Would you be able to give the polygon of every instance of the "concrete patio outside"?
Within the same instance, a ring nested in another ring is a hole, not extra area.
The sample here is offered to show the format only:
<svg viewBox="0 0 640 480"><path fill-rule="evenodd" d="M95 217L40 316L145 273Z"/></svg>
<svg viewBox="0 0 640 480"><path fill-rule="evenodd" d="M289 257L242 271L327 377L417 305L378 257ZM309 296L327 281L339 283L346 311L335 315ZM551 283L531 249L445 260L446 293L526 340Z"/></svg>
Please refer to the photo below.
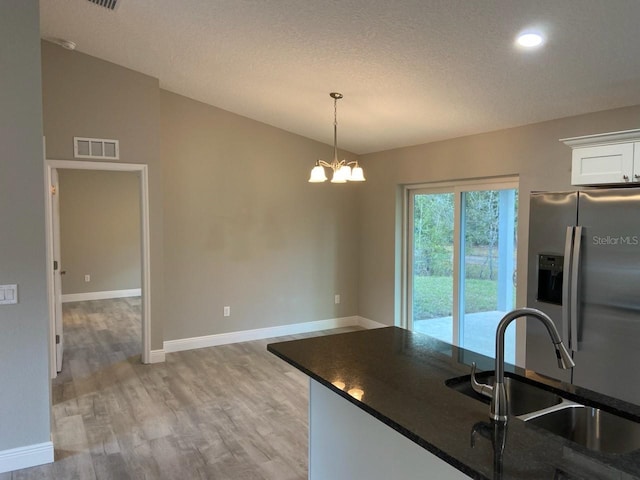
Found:
<svg viewBox="0 0 640 480"><path fill-rule="evenodd" d="M490 311L466 314L460 322L464 327L463 337L460 346L478 353L491 357L495 357L495 334L498 323L507 312L497 311ZM426 334L448 343L452 343L453 327L452 316L419 320L414 320L413 325L414 331ZM515 363L515 351L516 331L515 322L507 328L505 339L505 360L510 363Z"/></svg>

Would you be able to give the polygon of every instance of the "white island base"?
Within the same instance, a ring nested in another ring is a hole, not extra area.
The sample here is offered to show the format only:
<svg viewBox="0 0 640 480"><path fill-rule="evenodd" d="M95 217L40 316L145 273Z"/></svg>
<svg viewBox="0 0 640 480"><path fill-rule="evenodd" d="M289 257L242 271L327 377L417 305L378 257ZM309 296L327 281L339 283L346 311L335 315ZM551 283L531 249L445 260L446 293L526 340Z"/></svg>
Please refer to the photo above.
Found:
<svg viewBox="0 0 640 480"><path fill-rule="evenodd" d="M309 424L309 480L351 480L356 479L379 480L414 480L418 479L457 480L468 479L469 477L340 396L314 380L310 379Z"/></svg>

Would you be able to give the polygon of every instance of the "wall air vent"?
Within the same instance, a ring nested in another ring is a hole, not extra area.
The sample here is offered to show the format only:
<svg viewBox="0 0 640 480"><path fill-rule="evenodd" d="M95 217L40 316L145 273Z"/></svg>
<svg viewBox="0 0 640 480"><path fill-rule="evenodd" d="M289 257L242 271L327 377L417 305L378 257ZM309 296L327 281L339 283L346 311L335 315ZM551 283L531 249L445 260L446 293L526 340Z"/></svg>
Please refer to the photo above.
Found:
<svg viewBox="0 0 640 480"><path fill-rule="evenodd" d="M77 158L103 159L112 160L119 160L119 140L78 137L74 137L74 157Z"/></svg>
<svg viewBox="0 0 640 480"><path fill-rule="evenodd" d="M119 6L122 0L88 0L89 2L108 9L113 11L114 10Z"/></svg>

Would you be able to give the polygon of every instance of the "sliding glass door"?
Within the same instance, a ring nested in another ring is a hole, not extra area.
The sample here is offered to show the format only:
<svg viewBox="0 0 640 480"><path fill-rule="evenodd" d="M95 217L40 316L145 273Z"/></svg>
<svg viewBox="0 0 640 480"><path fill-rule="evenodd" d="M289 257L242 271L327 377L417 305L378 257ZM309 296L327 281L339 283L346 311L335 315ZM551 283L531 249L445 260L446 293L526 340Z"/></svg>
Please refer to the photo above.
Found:
<svg viewBox="0 0 640 480"><path fill-rule="evenodd" d="M495 354L495 331L497 324L504 314L515 307L517 205L517 185L510 182L490 185L472 184L447 188L425 188L410 190L409 207L409 254L407 299L408 327L470 350L491 356ZM506 352L507 361L515 362L515 329L512 325L507 331Z"/></svg>
<svg viewBox="0 0 640 480"><path fill-rule="evenodd" d="M453 329L452 324L454 304L453 300L454 282L454 194L449 192L443 193L425 193L412 195L413 228L411 309L414 329L431 335L453 344Z"/></svg>

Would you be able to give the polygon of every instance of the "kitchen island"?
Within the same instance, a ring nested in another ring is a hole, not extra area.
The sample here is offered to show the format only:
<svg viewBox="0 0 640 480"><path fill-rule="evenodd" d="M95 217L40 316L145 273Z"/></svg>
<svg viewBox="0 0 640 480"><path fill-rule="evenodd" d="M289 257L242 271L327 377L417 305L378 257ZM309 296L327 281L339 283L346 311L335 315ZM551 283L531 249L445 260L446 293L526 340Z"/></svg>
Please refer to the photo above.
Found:
<svg viewBox="0 0 640 480"><path fill-rule="evenodd" d="M431 478L441 480L465 478L492 479L640 479L640 451L617 454L596 452L511 416L505 428L498 429L489 420L487 405L447 386L446 381L469 374L469 364L475 360L480 370L493 370L493 359L445 343L428 336L395 327L383 328L269 344L267 349L310 377L310 416L309 479L314 480L364 478L368 480ZM542 378L533 372L507 365L506 374L523 376L526 381L542 382L543 387L582 404L595 406L640 422L640 407L616 400L581 388ZM549 354L554 354L550 343Z"/></svg>

